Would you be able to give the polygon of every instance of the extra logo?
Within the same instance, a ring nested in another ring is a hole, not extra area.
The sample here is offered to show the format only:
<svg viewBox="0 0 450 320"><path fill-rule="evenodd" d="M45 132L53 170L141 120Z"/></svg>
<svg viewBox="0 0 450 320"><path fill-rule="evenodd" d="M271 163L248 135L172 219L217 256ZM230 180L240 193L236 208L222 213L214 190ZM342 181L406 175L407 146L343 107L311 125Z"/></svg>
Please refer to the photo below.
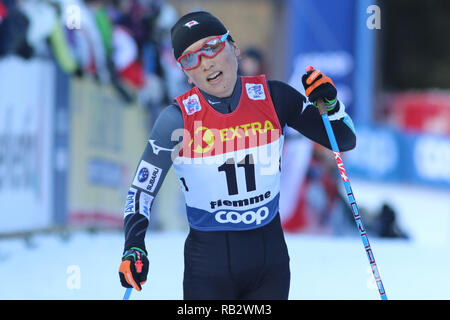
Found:
<svg viewBox="0 0 450 320"><path fill-rule="evenodd" d="M151 164L143 160L141 160L137 170L136 176L134 178L132 185L148 191L150 192L154 192L159 180L162 173L162 169L154 166Z"/></svg>
<svg viewBox="0 0 450 320"><path fill-rule="evenodd" d="M241 213L234 211L219 211L215 214L215 218L217 222L224 224L225 223L231 223L235 224L239 223L250 224L255 223L258 225L269 216L269 210L266 206L259 208L256 212L251 210Z"/></svg>
<svg viewBox="0 0 450 320"><path fill-rule="evenodd" d="M197 94L194 94L183 100L183 104L186 111L188 115L191 115L201 110L201 106L199 98Z"/></svg>
<svg viewBox="0 0 450 320"><path fill-rule="evenodd" d="M263 85L261 84L256 84L246 83L246 91L249 98L253 100L265 100L266 98Z"/></svg>
<svg viewBox="0 0 450 320"><path fill-rule="evenodd" d="M197 127L194 133L194 139L191 139L189 146L193 144L195 139L195 146L193 150L196 153L201 153L199 154L205 153L209 151L213 148L215 140L215 138L214 134L209 128L202 126L201 127Z"/></svg>
<svg viewBox="0 0 450 320"><path fill-rule="evenodd" d="M204 126L198 126L194 128L193 136L188 145L194 153L202 154L211 151L214 147L216 151L221 151L230 152L235 150L223 150L223 142L234 140L237 141L240 139L247 139L256 142L258 138L260 142L267 141L278 138L279 134L279 131L275 129L271 121L267 120L263 123L259 122L246 123L232 127L228 127L220 129L214 128L208 128ZM239 143L237 142L234 144L229 144L233 147Z"/></svg>

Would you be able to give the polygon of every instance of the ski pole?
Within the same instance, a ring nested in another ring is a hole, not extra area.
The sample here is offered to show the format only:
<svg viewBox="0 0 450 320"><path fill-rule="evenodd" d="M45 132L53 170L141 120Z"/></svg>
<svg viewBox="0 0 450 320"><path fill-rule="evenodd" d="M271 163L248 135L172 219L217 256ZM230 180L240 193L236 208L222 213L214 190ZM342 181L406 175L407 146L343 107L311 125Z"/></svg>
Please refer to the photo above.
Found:
<svg viewBox="0 0 450 320"><path fill-rule="evenodd" d="M130 294L131 296L132 288L127 288L123 297L123 300L129 300Z"/></svg>
<svg viewBox="0 0 450 320"><path fill-rule="evenodd" d="M327 109L323 100L319 99L317 102L322 119L328 136L337 166L345 188L348 200L352 209L353 215L355 221L362 241L370 264L373 275L377 285L380 296L382 300L388 300L387 295L380 276L373 252L371 248L367 234L361 218L351 186L340 153L336 139L327 113ZM312 67L308 67L305 71L310 71Z"/></svg>

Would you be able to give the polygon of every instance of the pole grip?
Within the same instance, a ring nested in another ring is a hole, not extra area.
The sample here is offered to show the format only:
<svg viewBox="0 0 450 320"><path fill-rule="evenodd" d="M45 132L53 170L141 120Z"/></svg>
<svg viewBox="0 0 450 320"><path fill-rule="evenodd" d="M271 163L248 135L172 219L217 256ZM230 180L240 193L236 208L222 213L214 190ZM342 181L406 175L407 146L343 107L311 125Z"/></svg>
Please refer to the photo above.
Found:
<svg viewBox="0 0 450 320"><path fill-rule="evenodd" d="M325 104L325 103L322 98L320 98L316 101L320 115L326 114L327 112L327 108Z"/></svg>

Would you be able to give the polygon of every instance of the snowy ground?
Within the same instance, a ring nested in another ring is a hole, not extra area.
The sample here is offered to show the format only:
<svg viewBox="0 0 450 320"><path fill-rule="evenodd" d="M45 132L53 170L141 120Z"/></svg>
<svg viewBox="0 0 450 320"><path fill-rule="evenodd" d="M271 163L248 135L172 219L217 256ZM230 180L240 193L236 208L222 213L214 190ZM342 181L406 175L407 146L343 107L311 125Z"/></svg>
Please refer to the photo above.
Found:
<svg viewBox="0 0 450 320"><path fill-rule="evenodd" d="M66 238L54 235L36 235L27 242L22 239L0 240L0 299L121 299L124 291L118 280L118 270L123 243L123 235L118 232L101 232L97 233L77 232ZM417 188L365 185L357 182L352 186L358 202L367 206L376 206L388 196L399 211L399 218L405 228L413 237L411 241L369 238L389 299L450 299L450 268L449 213L450 203L449 192L427 191ZM291 260L291 282L290 299L380 299L372 279L367 258L355 229L356 237L339 238L327 236L301 235L286 234ZM179 232L149 233L146 239L150 262L149 280L140 294L134 290L130 299L182 299L183 251L184 242L187 232Z"/></svg>
<svg viewBox="0 0 450 320"><path fill-rule="evenodd" d="M122 235L118 233L106 233L92 234L80 232L63 242L56 236L37 236L32 240L31 247L20 240L0 241L0 270L1 280L0 299L121 299L124 290L119 283L117 270L119 265L122 243ZM373 284L368 262L359 238L332 238L320 236L286 235L290 252L292 277L290 299L379 299L378 294ZM449 251L449 245L423 245L402 241L372 239L371 243L375 254L386 290L390 299L450 299L450 275L449 271L450 257L445 253ZM185 233L154 233L148 236L148 247L150 254L150 267L149 280L141 293L133 292L132 299L182 299L182 278L183 266L182 253Z"/></svg>

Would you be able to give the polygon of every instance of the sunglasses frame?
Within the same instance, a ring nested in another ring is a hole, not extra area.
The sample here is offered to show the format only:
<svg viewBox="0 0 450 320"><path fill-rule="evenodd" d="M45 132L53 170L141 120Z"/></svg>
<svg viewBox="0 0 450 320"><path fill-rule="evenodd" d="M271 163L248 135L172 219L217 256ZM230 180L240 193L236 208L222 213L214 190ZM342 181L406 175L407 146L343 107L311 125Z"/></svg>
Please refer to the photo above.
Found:
<svg viewBox="0 0 450 320"><path fill-rule="evenodd" d="M205 45L212 40L216 39L220 39L220 43L224 43L227 39L229 35L229 31L227 31L227 33L212 38L207 41L198 49L194 51L188 52L187 52L181 56L177 59L177 65L184 70L191 70L199 66L200 64L200 56L203 55L208 58L212 58L216 56L224 49L225 45L222 45L222 48L214 54L215 55L210 56L203 52L201 52ZM184 67L180 61L185 56L193 53L197 53L197 63L192 67Z"/></svg>

